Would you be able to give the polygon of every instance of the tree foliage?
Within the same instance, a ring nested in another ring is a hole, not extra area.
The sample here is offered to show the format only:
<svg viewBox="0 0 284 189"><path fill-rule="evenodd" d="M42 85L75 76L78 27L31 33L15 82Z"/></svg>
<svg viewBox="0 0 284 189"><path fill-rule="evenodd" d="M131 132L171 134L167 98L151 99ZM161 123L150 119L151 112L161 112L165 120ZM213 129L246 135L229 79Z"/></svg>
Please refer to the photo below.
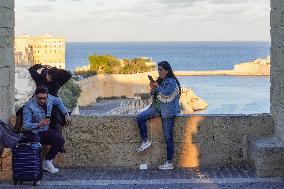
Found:
<svg viewBox="0 0 284 189"><path fill-rule="evenodd" d="M89 56L89 58L90 70L84 71L78 71L74 74L77 75L91 76L97 74L132 74L146 72L151 71L155 69L155 66L147 66L146 63L152 61L149 59L141 58L127 59L123 59L122 61L119 59L110 55L97 55L96 54Z"/></svg>
<svg viewBox="0 0 284 189"><path fill-rule="evenodd" d="M78 102L78 99L80 95L81 91L80 87L72 80L74 79L70 79L59 91L58 95L68 109L72 111L76 106Z"/></svg>

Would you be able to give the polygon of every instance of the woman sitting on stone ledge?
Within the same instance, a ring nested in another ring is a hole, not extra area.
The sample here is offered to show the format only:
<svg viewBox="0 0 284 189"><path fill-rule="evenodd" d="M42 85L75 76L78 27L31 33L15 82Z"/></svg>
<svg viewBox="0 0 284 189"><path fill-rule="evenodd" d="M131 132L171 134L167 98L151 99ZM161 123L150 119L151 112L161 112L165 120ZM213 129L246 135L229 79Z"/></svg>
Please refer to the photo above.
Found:
<svg viewBox="0 0 284 189"><path fill-rule="evenodd" d="M136 119L138 124L142 141L142 145L137 149L138 153L146 149L151 146L151 142L148 139L147 132L147 128L146 121L153 118L158 117L162 117L162 122L164 137L166 141L167 149L167 158L166 162L162 165L158 166L158 169L165 170L169 169L173 169L173 160L174 150L173 131L174 123L176 115L180 113L179 98L180 98L181 90L180 84L174 74L172 69L170 65L167 61L163 61L158 63L158 67L159 77L155 82L150 82L151 92L152 97L153 95L153 102L151 106L146 110L138 115Z"/></svg>

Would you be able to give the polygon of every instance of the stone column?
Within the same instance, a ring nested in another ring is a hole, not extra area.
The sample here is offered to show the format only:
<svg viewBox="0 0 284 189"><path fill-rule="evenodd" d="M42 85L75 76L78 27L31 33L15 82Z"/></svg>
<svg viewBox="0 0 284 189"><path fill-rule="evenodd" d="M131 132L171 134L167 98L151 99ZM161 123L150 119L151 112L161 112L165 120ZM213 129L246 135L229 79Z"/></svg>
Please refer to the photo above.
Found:
<svg viewBox="0 0 284 189"><path fill-rule="evenodd" d="M268 176L284 176L284 108L284 0L271 0L271 13L270 17L271 19L270 23L271 29L271 72L270 79L271 83L270 94L270 101L271 105L270 110L273 117L274 123L274 136L269 137L256 140L250 143L249 155L249 159L255 167L256 173L259 176L265 177Z"/></svg>
<svg viewBox="0 0 284 189"><path fill-rule="evenodd" d="M274 118L275 126L275 135L284 141L284 0L271 0L271 19L270 23L271 27L271 79L270 99L271 105L270 109L272 114Z"/></svg>
<svg viewBox="0 0 284 189"><path fill-rule="evenodd" d="M10 116L14 114L14 106L15 96L14 92L15 88L14 86L15 80L14 49L14 27L15 23L14 4L14 0L0 0L0 119L1 119L7 122L10 118Z"/></svg>

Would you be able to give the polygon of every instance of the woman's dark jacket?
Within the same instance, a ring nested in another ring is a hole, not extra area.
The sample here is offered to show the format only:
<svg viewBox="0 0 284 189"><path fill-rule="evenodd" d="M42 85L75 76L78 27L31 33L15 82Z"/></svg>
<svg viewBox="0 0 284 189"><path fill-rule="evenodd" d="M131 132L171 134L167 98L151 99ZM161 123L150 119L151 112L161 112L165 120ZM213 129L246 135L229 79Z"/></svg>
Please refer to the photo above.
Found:
<svg viewBox="0 0 284 189"><path fill-rule="evenodd" d="M68 71L63 69L58 69L50 68L53 69L51 74L53 79L53 81L51 82L47 82L46 77L46 75L41 73L38 73L38 70L42 68L46 69L46 66L39 64L35 64L28 69L31 76L34 81L35 81L36 85L37 86L41 85L45 85L48 89L50 94L54 96L58 97L58 94L57 94L59 90L72 76L71 72Z"/></svg>

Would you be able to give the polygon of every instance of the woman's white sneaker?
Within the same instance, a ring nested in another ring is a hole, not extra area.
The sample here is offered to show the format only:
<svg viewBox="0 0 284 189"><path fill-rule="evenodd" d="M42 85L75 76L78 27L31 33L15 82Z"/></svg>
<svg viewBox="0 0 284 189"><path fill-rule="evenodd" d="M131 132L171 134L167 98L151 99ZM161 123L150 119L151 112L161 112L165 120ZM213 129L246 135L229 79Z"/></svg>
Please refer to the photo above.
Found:
<svg viewBox="0 0 284 189"><path fill-rule="evenodd" d="M174 169L173 164L166 161L163 165L158 166L158 169L163 170L170 170Z"/></svg>
<svg viewBox="0 0 284 189"><path fill-rule="evenodd" d="M142 142L141 146L136 150L139 152L141 152L146 149L150 147L151 145L151 143L148 139L146 142Z"/></svg>
<svg viewBox="0 0 284 189"><path fill-rule="evenodd" d="M43 164L41 165L43 165L43 169L46 171L50 172L51 173L55 173L59 172L59 169L54 167L53 162L52 164L52 160L43 160Z"/></svg>

